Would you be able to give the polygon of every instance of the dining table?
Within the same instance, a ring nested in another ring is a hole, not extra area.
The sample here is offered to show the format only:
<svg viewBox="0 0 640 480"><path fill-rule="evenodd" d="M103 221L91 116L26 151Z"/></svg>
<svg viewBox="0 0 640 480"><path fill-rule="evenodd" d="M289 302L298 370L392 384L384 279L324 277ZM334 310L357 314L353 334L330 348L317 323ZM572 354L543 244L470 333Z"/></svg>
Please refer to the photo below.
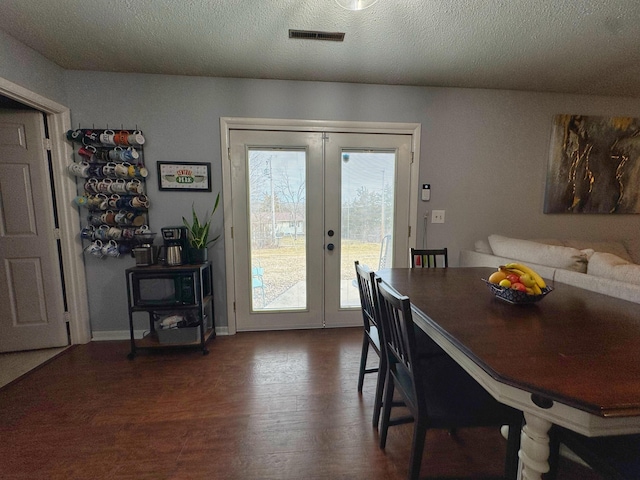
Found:
<svg viewBox="0 0 640 480"><path fill-rule="evenodd" d="M495 296L485 281L497 269L480 267L452 267L447 268L388 268L376 272L381 279L399 293L410 298L414 323L430 337L497 400L522 411L525 416L521 435L519 478L528 480L539 479L549 470L549 430L554 423L588 436L602 436L640 433L640 304L545 279L553 289L539 301L526 304L513 304Z"/></svg>

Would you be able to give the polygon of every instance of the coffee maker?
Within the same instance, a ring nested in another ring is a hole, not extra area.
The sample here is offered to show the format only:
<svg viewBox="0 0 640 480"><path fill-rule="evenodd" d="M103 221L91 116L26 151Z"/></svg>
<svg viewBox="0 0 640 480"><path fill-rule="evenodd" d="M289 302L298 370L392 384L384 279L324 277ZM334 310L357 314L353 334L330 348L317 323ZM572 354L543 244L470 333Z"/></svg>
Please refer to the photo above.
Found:
<svg viewBox="0 0 640 480"><path fill-rule="evenodd" d="M188 245L187 228L183 226L177 226L175 227L165 227L161 228L161 232L164 243L162 247L160 256L163 262L167 266L176 266L186 264L187 249Z"/></svg>

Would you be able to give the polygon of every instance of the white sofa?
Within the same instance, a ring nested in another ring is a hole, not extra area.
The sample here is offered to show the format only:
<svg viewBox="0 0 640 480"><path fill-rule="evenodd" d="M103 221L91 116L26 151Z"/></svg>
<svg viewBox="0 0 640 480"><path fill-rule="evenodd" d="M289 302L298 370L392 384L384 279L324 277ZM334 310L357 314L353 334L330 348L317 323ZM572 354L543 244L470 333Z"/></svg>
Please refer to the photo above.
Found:
<svg viewBox="0 0 640 480"><path fill-rule="evenodd" d="M640 239L605 242L549 239L524 240L498 235L491 235L485 240L477 240L473 250L461 250L459 261L461 267L479 266L496 267L511 262L520 262L532 268L550 283L557 282L573 285L578 287L630 301L640 304Z"/></svg>

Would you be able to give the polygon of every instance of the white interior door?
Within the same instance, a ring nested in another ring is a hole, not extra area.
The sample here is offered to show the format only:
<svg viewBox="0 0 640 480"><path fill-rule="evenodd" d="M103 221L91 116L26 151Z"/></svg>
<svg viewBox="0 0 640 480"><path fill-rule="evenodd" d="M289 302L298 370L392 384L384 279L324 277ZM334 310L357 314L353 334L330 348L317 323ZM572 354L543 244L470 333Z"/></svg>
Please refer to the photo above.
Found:
<svg viewBox="0 0 640 480"><path fill-rule="evenodd" d="M405 135L286 131L231 130L229 134L231 173L235 312L237 331L360 325L359 299L355 278L354 260L358 260L374 269L403 264L408 256L409 194L411 159L411 135Z"/></svg>
<svg viewBox="0 0 640 480"><path fill-rule="evenodd" d="M44 128L42 116L37 112L0 111L0 348L2 352L63 346L68 344L60 270L54 230L52 199L50 187L48 162L44 145Z"/></svg>

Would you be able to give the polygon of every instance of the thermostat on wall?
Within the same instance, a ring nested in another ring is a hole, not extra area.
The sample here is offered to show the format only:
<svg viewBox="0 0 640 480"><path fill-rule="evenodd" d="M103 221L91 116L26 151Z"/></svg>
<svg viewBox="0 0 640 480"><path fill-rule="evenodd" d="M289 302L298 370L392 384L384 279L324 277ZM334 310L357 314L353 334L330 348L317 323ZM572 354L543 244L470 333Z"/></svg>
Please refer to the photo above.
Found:
<svg viewBox="0 0 640 480"><path fill-rule="evenodd" d="M421 195L421 199L424 201L429 201L430 199L430 184L423 184L422 186Z"/></svg>

